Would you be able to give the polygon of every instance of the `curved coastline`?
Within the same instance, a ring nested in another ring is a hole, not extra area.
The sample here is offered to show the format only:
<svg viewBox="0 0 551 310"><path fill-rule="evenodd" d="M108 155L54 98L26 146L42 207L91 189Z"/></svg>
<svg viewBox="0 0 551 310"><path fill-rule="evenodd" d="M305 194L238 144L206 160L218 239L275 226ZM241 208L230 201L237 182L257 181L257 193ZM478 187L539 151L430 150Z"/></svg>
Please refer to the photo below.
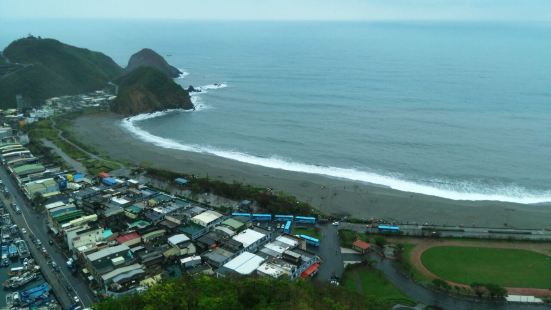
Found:
<svg viewBox="0 0 551 310"><path fill-rule="evenodd" d="M139 127L137 122L162 116L171 113L178 112L178 110L168 110L166 111L146 114L142 114L124 119L121 123L122 127L137 138L161 148L171 149L212 155L244 163L270 168L303 173L314 174L329 177L347 179L381 186L400 191L439 197L454 200L477 201L494 201L527 204L541 204L551 202L551 192L540 193L536 195L529 193L525 189L512 186L500 189L493 189L489 192L466 191L462 192L451 189L446 189L367 171L357 169L315 165L285 160L277 157L260 157L240 152L220 149L206 145L183 144L172 139L155 135ZM206 108L205 106L197 105L199 111ZM198 97L194 96L196 103ZM203 87L207 90L212 88ZM512 196L511 193L518 193Z"/></svg>
<svg viewBox="0 0 551 310"><path fill-rule="evenodd" d="M273 189L289 193L328 214L347 215L359 218L385 218L403 222L432 223L450 225L482 226L491 227L547 228L551 222L551 208L541 205L522 204L492 201L462 201L400 191L381 186L350 180L264 167L236 161L209 154L176 149L155 147L149 143L136 138L120 125L123 119L117 115L109 113L83 116L75 120L73 131L83 142L91 145L112 158L140 164L146 163L156 168L210 177L229 182L235 181Z"/></svg>

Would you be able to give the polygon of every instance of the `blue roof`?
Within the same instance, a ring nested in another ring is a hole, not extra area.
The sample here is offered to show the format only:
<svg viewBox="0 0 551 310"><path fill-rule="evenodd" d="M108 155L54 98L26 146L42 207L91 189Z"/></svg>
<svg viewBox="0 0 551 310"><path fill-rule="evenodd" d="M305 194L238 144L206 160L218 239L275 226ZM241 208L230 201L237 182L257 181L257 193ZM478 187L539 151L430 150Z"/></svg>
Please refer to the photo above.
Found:
<svg viewBox="0 0 551 310"><path fill-rule="evenodd" d="M104 240L109 238L109 237L113 235L112 230L110 229L105 229L103 232L102 236Z"/></svg>
<svg viewBox="0 0 551 310"><path fill-rule="evenodd" d="M107 178L103 178L102 181L104 184L109 186L116 185L117 183L117 182L114 178L110 178L111 177Z"/></svg>
<svg viewBox="0 0 551 310"><path fill-rule="evenodd" d="M382 225L380 225L379 224L378 229L393 230L399 230L399 226Z"/></svg>
<svg viewBox="0 0 551 310"><path fill-rule="evenodd" d="M318 242L319 244L319 239L311 237L312 236L305 235L303 234L298 236L303 239L308 240L315 242Z"/></svg>
<svg viewBox="0 0 551 310"><path fill-rule="evenodd" d="M177 183L182 184L186 184L190 182L187 179L179 177L180 178L176 178L174 181Z"/></svg>

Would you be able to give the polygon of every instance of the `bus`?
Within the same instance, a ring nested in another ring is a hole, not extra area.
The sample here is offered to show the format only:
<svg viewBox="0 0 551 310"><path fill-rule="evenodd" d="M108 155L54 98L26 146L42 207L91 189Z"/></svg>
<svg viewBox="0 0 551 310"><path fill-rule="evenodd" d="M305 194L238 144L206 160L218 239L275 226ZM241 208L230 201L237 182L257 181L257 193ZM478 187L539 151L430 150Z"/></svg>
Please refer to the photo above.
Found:
<svg viewBox="0 0 551 310"><path fill-rule="evenodd" d="M294 216L292 215L280 215L276 214L274 217L274 220L277 221L282 222L293 221Z"/></svg>
<svg viewBox="0 0 551 310"><path fill-rule="evenodd" d="M252 214L252 220L255 221L271 221L272 219L272 215L270 214Z"/></svg>
<svg viewBox="0 0 551 310"><path fill-rule="evenodd" d="M377 227L380 233L396 233L400 232L400 230L399 226L387 225L378 225L378 227Z"/></svg>
<svg viewBox="0 0 551 310"><path fill-rule="evenodd" d="M284 233L290 233L290 230L292 222L291 221L287 221L284 227Z"/></svg>
<svg viewBox="0 0 551 310"><path fill-rule="evenodd" d="M295 222L299 223L312 224L316 224L316 218L314 217L296 216L295 218Z"/></svg>
<svg viewBox="0 0 551 310"><path fill-rule="evenodd" d="M314 246L319 247L320 243L320 240L307 235L299 235L299 237L305 240L308 245L310 245Z"/></svg>

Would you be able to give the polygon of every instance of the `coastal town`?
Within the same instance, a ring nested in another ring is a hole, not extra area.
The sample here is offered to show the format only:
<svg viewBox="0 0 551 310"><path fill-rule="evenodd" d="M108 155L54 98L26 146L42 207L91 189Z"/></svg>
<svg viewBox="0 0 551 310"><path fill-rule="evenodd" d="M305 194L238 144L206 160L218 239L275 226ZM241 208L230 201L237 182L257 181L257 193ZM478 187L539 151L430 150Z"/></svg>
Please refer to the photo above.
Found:
<svg viewBox="0 0 551 310"><path fill-rule="evenodd" d="M360 236L372 235L428 237L471 237L483 239L551 240L551 233L542 231L448 227L431 224L420 225L387 223L383 221L371 221L367 224L323 218L317 215L267 213L251 200L232 201L220 196L197 197L189 194L190 179L182 176L166 181L157 180L137 171L123 167L95 174L64 167L35 156L24 146L30 139L19 128L37 121L89 108L101 109L109 104L110 93L101 91L86 95L54 98L40 109L24 115L13 110L5 112L2 142L0 146L1 211L2 255L1 265L8 274L4 284L7 308L80 309L91 306L101 299L142 292L168 278L204 275L219 277L235 275L286 278L290 281L312 278L339 286L346 266L363 263L374 256L383 267L387 259L394 260L398 255L396 246L371 244ZM345 245L340 235L343 231L357 232L354 242ZM541 303L541 299L533 298L531 304ZM512 302L519 297L509 297Z"/></svg>
<svg viewBox="0 0 551 310"><path fill-rule="evenodd" d="M4 290L0 292L1 309L259 309L547 309L551 301L551 230L548 205L539 198L522 203L479 196L434 195L432 191L418 191L346 176L355 169L295 163L238 153L209 151L202 147L208 139L186 145L147 128L147 124L173 123L205 116L199 96L228 86L223 82L183 89L181 78L186 75L153 50L145 47L130 57L125 68L106 55L49 38L30 36L13 41L0 55L0 121L0 280ZM276 148L278 142L260 134L254 138ZM315 156L304 152L305 162L316 163Z"/></svg>
<svg viewBox="0 0 551 310"><path fill-rule="evenodd" d="M225 214L208 205L172 195L124 174L102 172L97 175L89 175L76 171L68 171L34 156L15 136L6 134L0 147L2 164L0 175L3 181L2 188L2 267L8 268L10 277L3 286L14 291L6 297L8 307L34 307L75 309L91 305L98 299L141 291L167 277L202 274L220 277L230 274L248 275L255 274L275 278L286 277L293 280L315 276L322 261L316 252L321 240L305 234L294 234L295 230L313 228L317 222L316 217L287 214L270 214L256 213L254 202L245 200L231 206L233 211ZM50 115L67 111L68 104L57 109L55 103L63 99L54 98L39 111L35 111L30 115ZM98 100L92 95L71 97L80 103L70 106L74 109L97 104ZM184 178L176 178L173 184L185 189L189 180ZM40 271L48 276L39 276Z"/></svg>

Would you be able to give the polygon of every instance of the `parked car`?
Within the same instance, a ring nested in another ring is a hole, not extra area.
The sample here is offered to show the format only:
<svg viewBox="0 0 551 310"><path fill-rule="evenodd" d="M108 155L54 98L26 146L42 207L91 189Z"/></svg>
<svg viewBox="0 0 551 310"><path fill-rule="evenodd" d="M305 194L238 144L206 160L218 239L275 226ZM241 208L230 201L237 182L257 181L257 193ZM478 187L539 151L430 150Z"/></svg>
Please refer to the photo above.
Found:
<svg viewBox="0 0 551 310"><path fill-rule="evenodd" d="M28 231L24 228L21 228L21 232L24 234L28 233L26 232Z"/></svg>

